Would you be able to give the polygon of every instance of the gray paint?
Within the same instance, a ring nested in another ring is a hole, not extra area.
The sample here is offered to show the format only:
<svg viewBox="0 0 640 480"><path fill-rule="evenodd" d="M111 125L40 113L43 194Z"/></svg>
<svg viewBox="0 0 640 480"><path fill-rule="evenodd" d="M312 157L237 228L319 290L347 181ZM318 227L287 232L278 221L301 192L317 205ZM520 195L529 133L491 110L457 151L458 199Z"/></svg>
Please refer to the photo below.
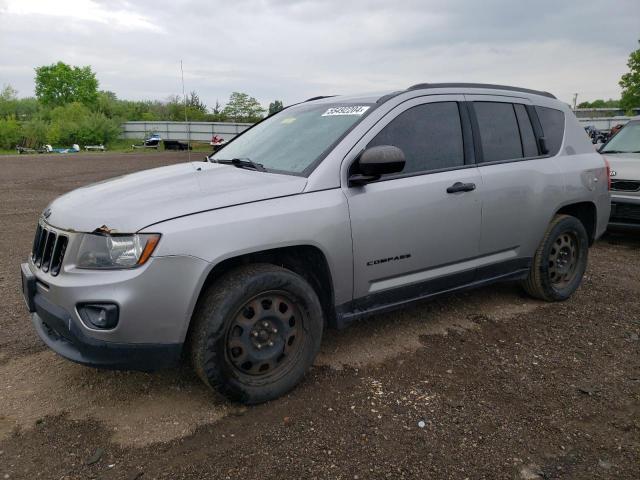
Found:
<svg viewBox="0 0 640 480"><path fill-rule="evenodd" d="M40 293L72 312L77 301L117 301L122 307L122 321L116 330L99 332L83 327L88 335L108 341L139 343L183 342L196 300L207 274L222 261L248 253L287 246L312 245L326 256L332 278L336 306L370 294L502 261L531 257L554 213L562 206L578 202L594 202L598 213L597 236L605 230L610 209L605 164L566 105L556 100L528 93L477 88L442 88L403 92L370 113L329 154L308 178L242 170L231 166L196 163L171 166L130 175L76 190L52 202L49 223L58 228L86 233L102 225L124 232L158 232L163 235L153 258L144 266L135 270L101 271L78 270L74 265L80 233L72 233L63 269L57 278L30 267L49 288ZM347 169L370 139L399 113L415 105L434 101L472 99L479 95L484 99L535 104L564 110L566 118L565 137L558 156L466 168L381 181L361 187L348 187ZM456 181L477 183L476 191L449 195L444 190ZM367 267L368 260L409 253L411 258ZM376 101L368 96L341 98L345 103ZM335 102L336 98L317 102Z"/></svg>

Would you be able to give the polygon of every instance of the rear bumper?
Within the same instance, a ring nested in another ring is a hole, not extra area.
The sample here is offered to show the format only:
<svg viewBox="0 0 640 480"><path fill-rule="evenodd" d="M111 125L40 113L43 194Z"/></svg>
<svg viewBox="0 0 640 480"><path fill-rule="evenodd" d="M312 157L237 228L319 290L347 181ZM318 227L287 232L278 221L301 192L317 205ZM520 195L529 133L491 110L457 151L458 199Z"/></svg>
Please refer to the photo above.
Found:
<svg viewBox="0 0 640 480"><path fill-rule="evenodd" d="M66 310L49 302L43 295L35 294L33 302L36 311L32 313L32 322L38 335L47 346L66 359L85 365L100 368L127 370L151 371L174 366L180 362L182 348L182 344L132 344L108 342L86 336L73 320Z"/></svg>

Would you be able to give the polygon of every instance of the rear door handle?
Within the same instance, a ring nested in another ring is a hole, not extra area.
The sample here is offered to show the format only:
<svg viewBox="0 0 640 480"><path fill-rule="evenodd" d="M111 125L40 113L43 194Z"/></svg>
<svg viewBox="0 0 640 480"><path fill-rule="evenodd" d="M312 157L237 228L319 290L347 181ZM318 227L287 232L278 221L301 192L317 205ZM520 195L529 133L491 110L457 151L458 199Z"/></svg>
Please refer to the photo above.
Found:
<svg viewBox="0 0 640 480"><path fill-rule="evenodd" d="M446 189L447 193L467 192L472 191L476 189L476 185L473 183L468 183L456 182L451 186Z"/></svg>

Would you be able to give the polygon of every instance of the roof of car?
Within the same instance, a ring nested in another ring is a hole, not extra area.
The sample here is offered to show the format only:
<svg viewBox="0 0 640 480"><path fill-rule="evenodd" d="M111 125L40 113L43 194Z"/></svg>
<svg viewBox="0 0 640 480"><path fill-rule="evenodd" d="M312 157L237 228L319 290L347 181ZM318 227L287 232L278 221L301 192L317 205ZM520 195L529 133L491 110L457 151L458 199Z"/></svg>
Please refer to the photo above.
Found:
<svg viewBox="0 0 640 480"><path fill-rule="evenodd" d="M419 90L444 89L451 89L455 90L462 89L485 89L494 91L497 90L530 94L542 96L549 98L556 99L554 95L548 92L512 86L490 84L474 83L422 83L413 85L404 90L382 92L375 94L347 95L343 96L322 96L312 97L304 102L315 101L313 102L331 103L335 102L344 103L383 103L391 98L403 93Z"/></svg>

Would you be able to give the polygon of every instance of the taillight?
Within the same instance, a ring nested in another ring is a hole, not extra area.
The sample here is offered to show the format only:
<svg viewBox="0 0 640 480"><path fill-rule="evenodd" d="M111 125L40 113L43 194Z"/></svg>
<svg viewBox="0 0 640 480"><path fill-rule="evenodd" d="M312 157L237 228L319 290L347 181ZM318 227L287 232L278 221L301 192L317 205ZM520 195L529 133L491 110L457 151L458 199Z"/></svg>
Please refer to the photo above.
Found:
<svg viewBox="0 0 640 480"><path fill-rule="evenodd" d="M607 180L608 190L611 190L612 181L611 180L611 169L610 164L606 157L603 156L602 159L603 157L606 167L606 172Z"/></svg>

